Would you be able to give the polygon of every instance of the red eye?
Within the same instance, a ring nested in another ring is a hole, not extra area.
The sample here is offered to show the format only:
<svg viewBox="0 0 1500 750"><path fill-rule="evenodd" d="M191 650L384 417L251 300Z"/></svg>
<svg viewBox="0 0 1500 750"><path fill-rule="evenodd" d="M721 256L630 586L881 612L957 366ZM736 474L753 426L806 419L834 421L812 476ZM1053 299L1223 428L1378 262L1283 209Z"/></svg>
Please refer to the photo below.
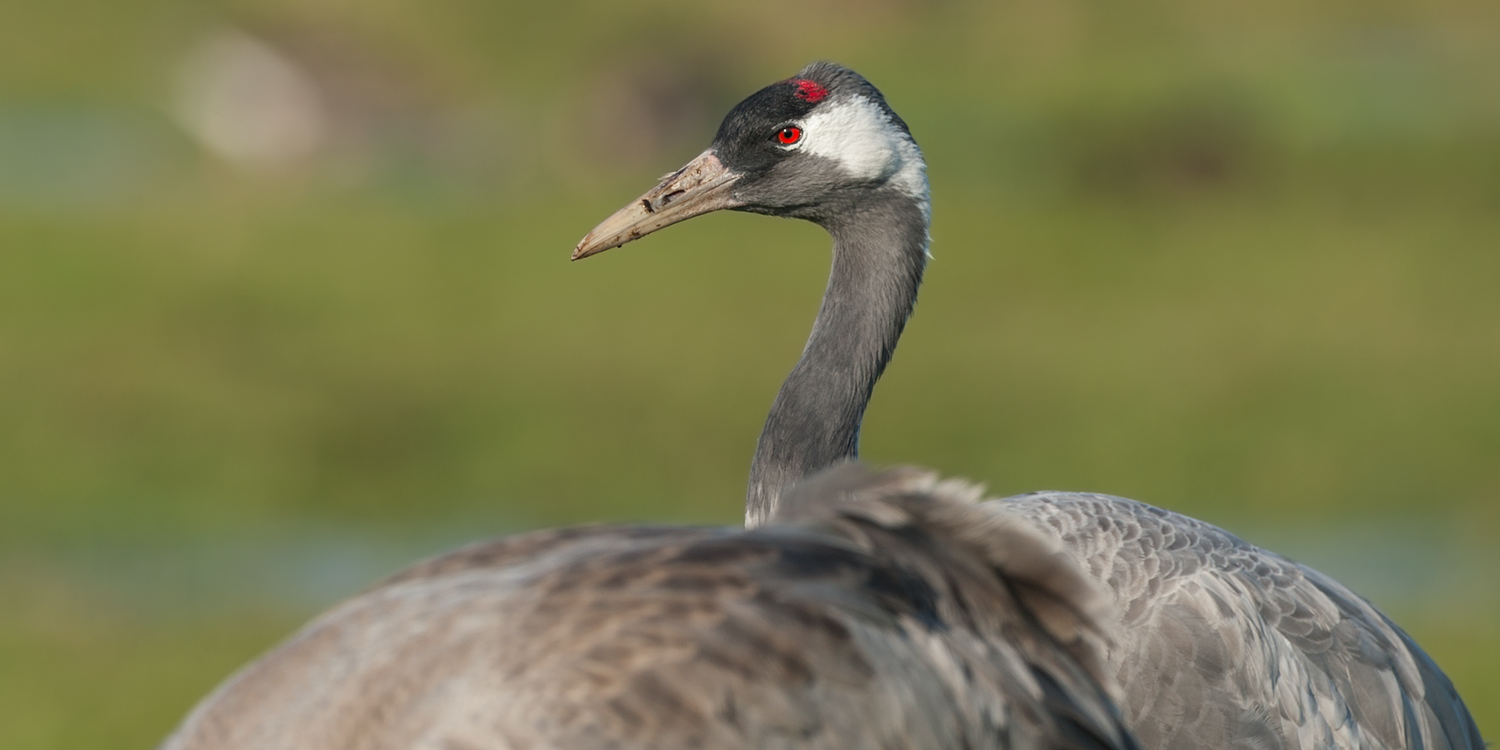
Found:
<svg viewBox="0 0 1500 750"><path fill-rule="evenodd" d="M796 127L786 127L777 133L777 140L782 144L792 144L798 142L802 136L802 132L800 128Z"/></svg>

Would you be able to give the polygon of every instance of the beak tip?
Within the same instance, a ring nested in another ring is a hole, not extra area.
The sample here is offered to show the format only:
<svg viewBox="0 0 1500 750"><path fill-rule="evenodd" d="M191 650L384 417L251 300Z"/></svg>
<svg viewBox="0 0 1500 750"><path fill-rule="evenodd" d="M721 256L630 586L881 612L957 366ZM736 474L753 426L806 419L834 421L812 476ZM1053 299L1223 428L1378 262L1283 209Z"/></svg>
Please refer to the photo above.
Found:
<svg viewBox="0 0 1500 750"><path fill-rule="evenodd" d="M586 241L581 243L571 252L571 260L575 261L589 257L602 250L596 246L591 246L591 243Z"/></svg>
<svg viewBox="0 0 1500 750"><path fill-rule="evenodd" d="M594 233L587 235L576 245L571 254L571 260L575 261L590 256L594 251L591 246L596 244L594 240Z"/></svg>
<svg viewBox="0 0 1500 750"><path fill-rule="evenodd" d="M664 227L707 212L739 205L732 197L730 190L739 178L739 174L728 171L711 151L706 151L683 168L665 178L662 183L641 198L616 212L583 238L571 253L571 260L579 260L631 242ZM661 196L661 200L653 207L652 197Z"/></svg>

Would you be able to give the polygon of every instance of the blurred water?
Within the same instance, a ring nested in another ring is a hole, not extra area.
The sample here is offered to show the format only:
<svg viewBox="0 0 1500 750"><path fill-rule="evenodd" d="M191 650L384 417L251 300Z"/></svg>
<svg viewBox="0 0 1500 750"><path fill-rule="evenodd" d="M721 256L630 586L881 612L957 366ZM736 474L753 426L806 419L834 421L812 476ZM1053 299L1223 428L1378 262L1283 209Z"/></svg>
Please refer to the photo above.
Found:
<svg viewBox="0 0 1500 750"><path fill-rule="evenodd" d="M474 520L411 530L399 535L333 528L303 528L288 533L146 545L91 542L87 547L27 560L26 565L44 567L84 592L106 592L109 599L152 616L177 616L183 613L215 614L264 607L280 611L317 612L420 559L520 528L518 524ZM1394 614L1401 612L1446 613L1454 617L1500 617L1500 549L1455 543L1440 526L1384 520L1321 528L1239 529L1239 536L1325 572ZM13 557L5 568L19 564Z"/></svg>
<svg viewBox="0 0 1500 750"><path fill-rule="evenodd" d="M153 120L137 109L113 108L91 103L49 104L6 103L0 106L0 208L67 213L106 207L154 185L169 169L180 150L174 151L173 134L164 121Z"/></svg>
<svg viewBox="0 0 1500 750"><path fill-rule="evenodd" d="M1389 518L1345 524L1334 528L1262 528L1243 530L1241 537L1310 566L1342 582L1394 616L1403 611L1449 613L1454 616L1495 619L1500 613L1500 548L1455 542L1451 530L1434 524Z"/></svg>
<svg viewBox="0 0 1500 750"><path fill-rule="evenodd" d="M399 536L320 527L234 538L203 538L147 544L92 539L85 545L38 555L21 553L0 559L0 578L11 578L3 573L43 571L84 595L148 618L169 618L187 615L209 616L260 609L276 612L318 612L420 559L503 532L504 525L476 522L435 526Z"/></svg>

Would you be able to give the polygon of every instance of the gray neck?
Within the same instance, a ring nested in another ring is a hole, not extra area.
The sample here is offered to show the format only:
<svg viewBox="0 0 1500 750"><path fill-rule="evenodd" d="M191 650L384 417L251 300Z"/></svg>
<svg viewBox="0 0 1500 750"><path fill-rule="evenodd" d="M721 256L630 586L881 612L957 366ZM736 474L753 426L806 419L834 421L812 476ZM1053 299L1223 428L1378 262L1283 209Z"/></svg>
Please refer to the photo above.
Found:
<svg viewBox="0 0 1500 750"><path fill-rule="evenodd" d="M834 220L821 221L833 237L833 256L829 282L804 352L779 392L765 424L751 468L746 511L746 526L759 525L771 515L781 494L798 480L840 461L857 457L861 422L875 384L892 355L905 324L913 309L927 256L928 224L925 206L902 194L881 192Z"/></svg>

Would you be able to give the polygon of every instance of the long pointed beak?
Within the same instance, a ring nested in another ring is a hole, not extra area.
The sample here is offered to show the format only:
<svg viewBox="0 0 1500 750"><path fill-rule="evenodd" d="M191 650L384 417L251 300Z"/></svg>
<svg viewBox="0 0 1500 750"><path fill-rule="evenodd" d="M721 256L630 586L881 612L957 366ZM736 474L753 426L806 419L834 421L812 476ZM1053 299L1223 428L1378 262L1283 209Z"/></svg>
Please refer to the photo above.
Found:
<svg viewBox="0 0 1500 750"><path fill-rule="evenodd" d="M659 185L606 219L582 239L571 255L573 260L581 259L627 243L675 223L706 213L739 205L731 195L733 186L740 176L726 168L711 151L705 151L678 171L664 178Z"/></svg>

